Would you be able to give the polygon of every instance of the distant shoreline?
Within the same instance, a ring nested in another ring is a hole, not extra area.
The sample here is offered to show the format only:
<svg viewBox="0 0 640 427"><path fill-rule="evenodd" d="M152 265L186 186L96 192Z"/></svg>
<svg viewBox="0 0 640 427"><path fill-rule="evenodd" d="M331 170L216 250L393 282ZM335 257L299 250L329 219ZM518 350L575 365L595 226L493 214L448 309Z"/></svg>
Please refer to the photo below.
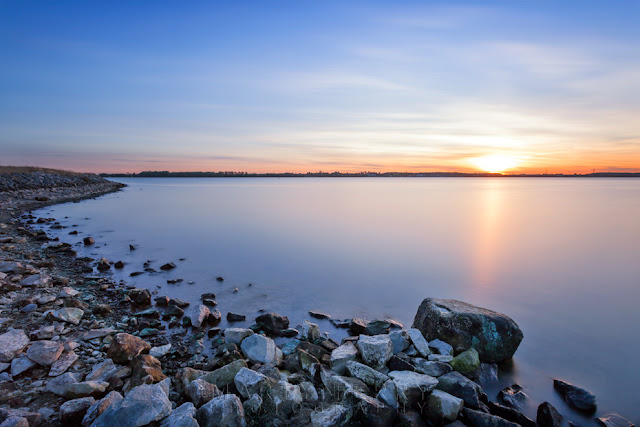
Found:
<svg viewBox="0 0 640 427"><path fill-rule="evenodd" d="M348 177L368 178L385 177L445 178L506 178L640 178L640 173L607 172L584 174L517 174L483 173L437 172L414 173L404 172L387 172L381 173L371 172L349 173L334 172L298 173L251 173L230 171L226 172L178 172L156 171L147 171L133 174L118 173L114 174L104 173L99 175L106 178L260 178L264 177L285 178L303 178L318 177L325 178Z"/></svg>

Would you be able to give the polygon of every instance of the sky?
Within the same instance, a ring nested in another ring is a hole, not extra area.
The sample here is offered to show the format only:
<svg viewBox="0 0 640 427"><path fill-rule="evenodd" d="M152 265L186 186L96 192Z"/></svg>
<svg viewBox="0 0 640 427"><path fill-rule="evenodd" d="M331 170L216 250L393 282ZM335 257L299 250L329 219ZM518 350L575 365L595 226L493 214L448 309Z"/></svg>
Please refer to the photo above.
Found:
<svg viewBox="0 0 640 427"><path fill-rule="evenodd" d="M329 171L463 171L486 170L510 173L580 173L596 171L640 171L640 1L391 1L134 1L45 1L1 0L0 5L0 165L40 166L91 172L190 171L304 172Z"/></svg>

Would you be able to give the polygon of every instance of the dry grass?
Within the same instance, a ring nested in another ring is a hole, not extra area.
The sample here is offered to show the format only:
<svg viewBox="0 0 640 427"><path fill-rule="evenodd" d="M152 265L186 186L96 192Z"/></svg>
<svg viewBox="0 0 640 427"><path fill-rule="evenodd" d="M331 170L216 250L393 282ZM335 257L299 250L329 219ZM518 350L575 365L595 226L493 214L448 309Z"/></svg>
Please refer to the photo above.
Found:
<svg viewBox="0 0 640 427"><path fill-rule="evenodd" d="M63 170L54 169L38 167L22 166L0 166L0 175L5 175L15 173L26 173L41 172L45 173L62 175L67 176L74 176L81 175L81 173Z"/></svg>

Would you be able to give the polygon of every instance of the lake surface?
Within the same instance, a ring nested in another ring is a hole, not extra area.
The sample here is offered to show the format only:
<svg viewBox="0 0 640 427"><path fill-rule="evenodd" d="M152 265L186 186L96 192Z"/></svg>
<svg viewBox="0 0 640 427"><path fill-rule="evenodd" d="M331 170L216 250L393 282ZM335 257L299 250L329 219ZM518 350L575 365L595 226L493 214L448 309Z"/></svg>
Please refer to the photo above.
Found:
<svg viewBox="0 0 640 427"><path fill-rule="evenodd" d="M614 411L640 424L640 369L638 365L640 312L640 179L410 178L133 178L116 180L129 185L123 191L92 200L46 208L37 215L55 217L65 226L77 225L78 236L67 235L71 228L47 231L76 246L80 254L126 262L123 272L108 273L118 279L196 303L203 292L216 292L219 311L243 313L252 321L260 308L289 316L293 327L308 318L307 309L321 310L337 318L393 318L410 327L418 306L424 297L458 299L510 315L525 333L512 365L501 370L501 383L487 392L493 401L499 388L516 382L525 387L531 405L524 411L534 419L538 403L551 401L567 419L585 426L589 421L567 407L553 391L552 378L561 378L595 392L599 407L597 416ZM147 259L154 268L172 260L179 266L174 271L129 278L129 272L140 270ZM345 334L326 321L314 321L337 341ZM87 249L80 243L87 234L94 237L97 245ZM167 285L169 278L184 278L180 285Z"/></svg>

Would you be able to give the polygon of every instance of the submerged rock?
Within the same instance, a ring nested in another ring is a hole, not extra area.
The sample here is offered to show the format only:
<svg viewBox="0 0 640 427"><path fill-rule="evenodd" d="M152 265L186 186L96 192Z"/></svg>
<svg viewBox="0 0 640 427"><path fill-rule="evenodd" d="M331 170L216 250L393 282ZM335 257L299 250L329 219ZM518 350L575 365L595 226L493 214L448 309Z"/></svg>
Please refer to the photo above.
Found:
<svg viewBox="0 0 640 427"><path fill-rule="evenodd" d="M555 407L548 402L544 402L540 404L537 410L537 415L536 420L538 424L542 427L561 427L563 418L559 413Z"/></svg>
<svg viewBox="0 0 640 427"><path fill-rule="evenodd" d="M584 389L558 379L554 379L554 389L556 389L560 395L562 395L566 402L573 407L581 411L589 413L594 412L597 408L595 395Z"/></svg>
<svg viewBox="0 0 640 427"><path fill-rule="evenodd" d="M633 423L625 418L619 415L614 413L610 413L602 416L603 417L596 418L596 422L601 425L605 427L635 427Z"/></svg>
<svg viewBox="0 0 640 427"><path fill-rule="evenodd" d="M413 327L418 329L430 340L439 339L451 345L458 353L472 348L476 349L482 362L491 363L499 362L511 358L517 349L523 337L523 333L515 322L507 316L499 313L456 300L428 298L421 303L414 320Z"/></svg>

